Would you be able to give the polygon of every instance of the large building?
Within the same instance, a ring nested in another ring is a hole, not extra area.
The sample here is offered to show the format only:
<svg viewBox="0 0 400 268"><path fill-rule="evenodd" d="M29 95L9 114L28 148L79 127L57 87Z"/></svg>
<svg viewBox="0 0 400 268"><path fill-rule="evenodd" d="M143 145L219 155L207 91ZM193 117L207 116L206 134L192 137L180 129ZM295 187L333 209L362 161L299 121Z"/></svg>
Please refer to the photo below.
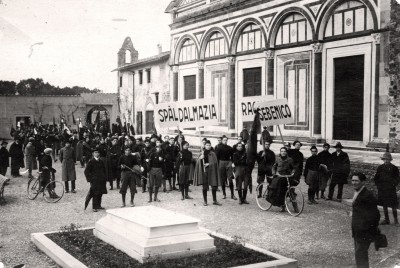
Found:
<svg viewBox="0 0 400 268"><path fill-rule="evenodd" d="M157 46L157 54L151 57L139 59L138 52L134 47L129 36L124 41L118 53L118 68L113 71L117 71L118 83L118 89L121 117L122 122L133 124L135 127L136 134L152 134L156 128L154 121L154 106L157 102L170 102L169 77L169 60L170 52L162 52L161 44Z"/></svg>
<svg viewBox="0 0 400 268"><path fill-rule="evenodd" d="M171 2L165 11L171 14L171 91L173 101L214 97L219 105L220 125L204 127L206 133L229 133L235 137L249 122L242 121L241 104L262 99L269 100L286 98L294 113L294 123L280 127L286 139L295 138L313 141L338 142L362 147L375 142L387 141L389 136L388 115L388 88L390 81L385 72L388 62L388 53L385 49L389 39L390 0L246 0L177 0ZM273 135L279 134L274 126Z"/></svg>

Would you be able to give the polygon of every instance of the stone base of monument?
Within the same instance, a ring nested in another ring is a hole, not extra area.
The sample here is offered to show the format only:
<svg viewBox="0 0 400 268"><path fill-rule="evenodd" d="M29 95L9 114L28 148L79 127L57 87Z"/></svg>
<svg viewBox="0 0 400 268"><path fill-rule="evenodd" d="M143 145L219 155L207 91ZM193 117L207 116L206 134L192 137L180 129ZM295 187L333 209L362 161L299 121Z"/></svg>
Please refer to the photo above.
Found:
<svg viewBox="0 0 400 268"><path fill-rule="evenodd" d="M199 224L200 220L191 217L153 206L147 206L143 207L139 207L115 209L107 210L107 215L96 222L94 232L95 236L143 263L156 258L174 258L215 251L214 239L207 234L204 230L199 228Z"/></svg>

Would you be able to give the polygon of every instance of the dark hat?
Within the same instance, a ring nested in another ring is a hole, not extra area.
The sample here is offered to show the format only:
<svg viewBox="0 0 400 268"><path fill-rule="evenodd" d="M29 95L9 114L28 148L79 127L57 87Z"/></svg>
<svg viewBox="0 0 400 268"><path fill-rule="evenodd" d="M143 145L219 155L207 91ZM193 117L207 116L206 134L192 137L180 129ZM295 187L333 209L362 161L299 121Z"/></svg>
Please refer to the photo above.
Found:
<svg viewBox="0 0 400 268"><path fill-rule="evenodd" d="M337 142L335 146L333 147L336 148L344 148L341 143L342 142Z"/></svg>
<svg viewBox="0 0 400 268"><path fill-rule="evenodd" d="M98 146L96 146L96 147L92 149L92 153L97 152L99 152L100 151Z"/></svg>
<svg viewBox="0 0 400 268"><path fill-rule="evenodd" d="M314 150L312 149L317 150L317 148L314 144L313 146L311 146L310 150Z"/></svg>
<svg viewBox="0 0 400 268"><path fill-rule="evenodd" d="M330 148L330 144L326 143L325 144L324 142L323 147L327 147Z"/></svg>
<svg viewBox="0 0 400 268"><path fill-rule="evenodd" d="M9 142L3 141L2 141L1 145L7 145L8 143Z"/></svg>
<svg viewBox="0 0 400 268"><path fill-rule="evenodd" d="M383 160L387 159L388 160L393 160L393 159L390 153L389 152L385 152L381 158Z"/></svg>
<svg viewBox="0 0 400 268"><path fill-rule="evenodd" d="M210 140L206 140L205 144L210 144L211 146L211 141Z"/></svg>
<svg viewBox="0 0 400 268"><path fill-rule="evenodd" d="M186 142L188 141L184 141L182 142L182 146L183 146L190 143Z"/></svg>
<svg viewBox="0 0 400 268"><path fill-rule="evenodd" d="M299 141L297 140L293 142L293 146L294 146L298 143L299 143L301 147L302 145L303 144Z"/></svg>

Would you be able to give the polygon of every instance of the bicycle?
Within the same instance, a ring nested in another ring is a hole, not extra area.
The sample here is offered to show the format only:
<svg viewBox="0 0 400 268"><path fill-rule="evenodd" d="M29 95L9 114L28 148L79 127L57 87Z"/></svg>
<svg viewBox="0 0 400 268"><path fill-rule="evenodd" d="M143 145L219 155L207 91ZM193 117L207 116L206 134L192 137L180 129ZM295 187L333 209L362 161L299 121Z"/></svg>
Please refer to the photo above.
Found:
<svg viewBox="0 0 400 268"><path fill-rule="evenodd" d="M288 176L282 175L278 175L279 178L286 178L287 184L289 186L285 194L284 204L286 209L289 213L291 215L295 217L299 216L302 212L304 208L304 197L299 187L295 186L290 186L290 179L293 175ZM257 195L256 196L256 201L258 206L261 210L268 211L274 205L270 201L268 194L269 186L269 182L262 182L257 186L256 191ZM271 179L275 178L272 176L267 176L267 178ZM261 196L258 195L261 189Z"/></svg>
<svg viewBox="0 0 400 268"><path fill-rule="evenodd" d="M42 192L45 199L47 203L55 203L59 201L63 197L64 193L64 186L61 182L54 180L56 179L51 179L49 183L47 183L45 187L41 186L41 172L38 172L39 176L37 177L34 176L29 180L27 188L27 193L28 199L33 200Z"/></svg>

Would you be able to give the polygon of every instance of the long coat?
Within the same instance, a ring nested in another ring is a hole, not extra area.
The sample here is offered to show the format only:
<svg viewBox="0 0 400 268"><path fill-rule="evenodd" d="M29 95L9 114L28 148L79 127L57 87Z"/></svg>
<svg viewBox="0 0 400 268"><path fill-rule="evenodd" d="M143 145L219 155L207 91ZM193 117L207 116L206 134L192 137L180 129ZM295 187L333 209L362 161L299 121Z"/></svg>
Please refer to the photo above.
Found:
<svg viewBox="0 0 400 268"><path fill-rule="evenodd" d="M378 204L383 206L392 207L397 207L398 202L396 192L396 187L400 182L399 174L399 170L396 166L391 163L385 164L379 166L375 175L374 180L378 190Z"/></svg>
<svg viewBox="0 0 400 268"><path fill-rule="evenodd" d="M14 142L10 147L9 154L10 152L11 162L11 166L12 170L13 168L18 170L20 167L24 168L25 167L24 162L24 154L22 148L22 144L20 143L18 144Z"/></svg>
<svg viewBox="0 0 400 268"><path fill-rule="evenodd" d="M88 182L91 184L90 189L91 190L93 195L96 195L107 194L106 183L107 182L106 169L105 163L100 159L96 160L95 158L91 158L88 163L86 167L84 173Z"/></svg>
<svg viewBox="0 0 400 268"><path fill-rule="evenodd" d="M2 148L4 147L0 148L0 167L9 167L9 159L10 155L6 148Z"/></svg>
<svg viewBox="0 0 400 268"><path fill-rule="evenodd" d="M69 147L70 148L64 147L60 150L60 154L59 158L62 164L62 181L72 181L76 180L75 163L75 157L73 148Z"/></svg>
<svg viewBox="0 0 400 268"><path fill-rule="evenodd" d="M332 183L343 184L347 184L348 182L348 178L350 171L350 161L347 153L341 151L339 155L337 155L337 152L333 152L332 155Z"/></svg>
<svg viewBox="0 0 400 268"><path fill-rule="evenodd" d="M35 145L28 143L25 148L25 152L26 168L32 168L30 169L36 170L37 168L36 151Z"/></svg>
<svg viewBox="0 0 400 268"><path fill-rule="evenodd" d="M377 206L377 201L375 197L372 192L365 188L363 188L354 201L352 205L353 209L352 220L352 234L355 240L362 242L369 241L373 241L376 235L377 227L379 223L380 215Z"/></svg>
<svg viewBox="0 0 400 268"><path fill-rule="evenodd" d="M195 168L193 176L194 185L196 186L200 185L207 184L210 186L215 186L217 187L219 182L218 161L215 153L211 151L208 156L209 158L209 165L204 172L203 160L199 159L196 162Z"/></svg>

